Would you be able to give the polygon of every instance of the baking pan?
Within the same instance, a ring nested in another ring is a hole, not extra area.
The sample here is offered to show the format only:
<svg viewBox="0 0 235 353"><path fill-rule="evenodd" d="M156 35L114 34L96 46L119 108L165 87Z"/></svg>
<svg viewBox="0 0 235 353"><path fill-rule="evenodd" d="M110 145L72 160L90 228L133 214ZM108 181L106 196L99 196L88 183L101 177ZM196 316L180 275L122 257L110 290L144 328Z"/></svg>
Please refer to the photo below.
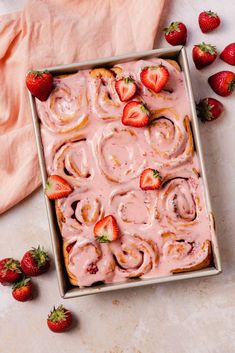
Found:
<svg viewBox="0 0 235 353"><path fill-rule="evenodd" d="M179 45L173 48L158 49L106 58L60 66L38 69L41 70L48 70L54 75L68 74L83 69L90 69L96 67L112 66L116 64L141 59L147 59L157 57L174 59L178 61L185 76L186 85L186 89L191 107L191 122L195 145L200 165L201 173L201 177L203 182L207 211L212 225L211 229L212 239L213 266L202 270L190 272L175 274L169 276L147 279L131 279L124 283L106 284L97 285L92 287L85 288L73 287L69 282L64 265L64 260L62 252L62 243L60 231L59 231L55 214L54 203L45 198L53 250L60 294L64 298L69 298L122 289L136 287L199 277L215 275L221 273L221 264L220 257L215 230L215 223L211 205L203 159L203 154L201 144L194 99L191 86L189 68L185 49ZM47 177L44 155L40 132L40 122L36 112L35 98L29 93L30 103L40 165L43 188L45 188Z"/></svg>

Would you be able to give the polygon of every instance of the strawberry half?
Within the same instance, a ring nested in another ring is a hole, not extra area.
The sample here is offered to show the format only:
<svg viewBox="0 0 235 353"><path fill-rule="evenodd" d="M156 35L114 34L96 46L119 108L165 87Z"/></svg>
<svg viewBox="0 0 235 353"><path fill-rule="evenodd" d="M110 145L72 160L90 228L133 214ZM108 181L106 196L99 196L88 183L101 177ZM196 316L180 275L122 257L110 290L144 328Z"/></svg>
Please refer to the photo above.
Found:
<svg viewBox="0 0 235 353"><path fill-rule="evenodd" d="M197 105L197 114L199 118L202 122L209 121L211 121L219 118L223 112L224 111L224 107L222 103L217 100L213 98L205 98L201 100L200 101Z"/></svg>
<svg viewBox="0 0 235 353"><path fill-rule="evenodd" d="M20 264L19 261L15 260L12 258L5 258L0 261L0 282L1 284L6 285L10 284L20 279L22 272L20 268Z"/></svg>
<svg viewBox="0 0 235 353"><path fill-rule="evenodd" d="M133 79L129 77L124 78L120 79L119 80L115 82L115 88L121 101L124 102L129 100L135 95L137 87Z"/></svg>
<svg viewBox="0 0 235 353"><path fill-rule="evenodd" d="M187 29L183 22L173 22L166 28L164 28L165 36L166 41L170 44L174 46L179 45L184 45L186 44L187 34Z"/></svg>
<svg viewBox="0 0 235 353"><path fill-rule="evenodd" d="M220 55L220 58L227 63L231 65L235 65L235 43L230 43L232 44L227 45L224 49Z"/></svg>
<svg viewBox="0 0 235 353"><path fill-rule="evenodd" d="M208 82L211 87L214 91L216 93L221 96L229 96L233 91L235 87L235 75L233 72L229 71L221 71L209 77Z"/></svg>
<svg viewBox="0 0 235 353"><path fill-rule="evenodd" d="M150 118L150 113L148 109L146 107L143 102L132 101L128 103L124 107L123 111L122 122L124 125L136 127L143 127L147 125L148 125Z"/></svg>
<svg viewBox="0 0 235 353"><path fill-rule="evenodd" d="M193 60L197 69L201 69L211 64L216 59L217 55L216 47L211 45L212 44L207 44L203 42L201 44L195 45L192 52L193 58Z"/></svg>
<svg viewBox="0 0 235 353"><path fill-rule="evenodd" d="M152 66L146 67L141 71L140 76L141 81L143 85L152 90L156 93L160 92L167 82L169 78L169 73L166 67L162 65L158 65L160 66Z"/></svg>
<svg viewBox="0 0 235 353"><path fill-rule="evenodd" d="M50 260L48 254L44 250L44 249L39 246L37 248L33 248L25 253L21 261L21 267L24 273L28 276L36 276L40 275L48 270L50 266Z"/></svg>
<svg viewBox="0 0 235 353"><path fill-rule="evenodd" d="M219 16L215 13L211 11L203 11L203 12L199 14L198 20L200 28L203 33L207 33L213 30L219 26L220 24L220 20Z"/></svg>
<svg viewBox="0 0 235 353"><path fill-rule="evenodd" d="M116 220L112 215L108 215L102 219L97 222L94 227L94 233L96 240L97 240L102 243L108 243L116 240L118 237L119 232L118 227Z"/></svg>
<svg viewBox="0 0 235 353"><path fill-rule="evenodd" d="M45 192L47 196L50 200L53 200L65 197L70 194L73 190L69 183L64 179L61 177L57 175L52 175L48 177L46 185Z"/></svg>
<svg viewBox="0 0 235 353"><path fill-rule="evenodd" d="M41 101L46 101L49 96L53 88L53 77L50 72L46 70L44 71L31 71L27 74L26 79L26 85L29 90L32 94L33 95Z"/></svg>
<svg viewBox="0 0 235 353"><path fill-rule="evenodd" d="M159 189L162 184L162 179L158 171L154 169L148 168L141 173L140 180L140 188L143 190L152 190Z"/></svg>
<svg viewBox="0 0 235 353"><path fill-rule="evenodd" d="M12 295L17 301L24 302L32 299L33 291L33 286L30 278L23 278L22 280L15 283L13 287Z"/></svg>
<svg viewBox="0 0 235 353"><path fill-rule="evenodd" d="M55 309L55 306L48 316L47 320L47 324L50 330L54 332L58 333L66 331L70 328L71 325L73 320L72 313L61 305Z"/></svg>

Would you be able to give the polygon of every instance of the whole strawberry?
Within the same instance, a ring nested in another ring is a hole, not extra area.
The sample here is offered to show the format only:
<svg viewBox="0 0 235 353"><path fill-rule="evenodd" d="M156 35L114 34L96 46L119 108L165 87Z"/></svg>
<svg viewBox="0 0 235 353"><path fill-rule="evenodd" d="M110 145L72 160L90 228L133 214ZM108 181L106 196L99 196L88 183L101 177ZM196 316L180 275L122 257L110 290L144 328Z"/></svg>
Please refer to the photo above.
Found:
<svg viewBox="0 0 235 353"><path fill-rule="evenodd" d="M211 121L219 118L222 114L224 110L224 107L222 103L217 100L213 98L205 98L201 100L200 101L197 105L197 114L199 118L202 122Z"/></svg>
<svg viewBox="0 0 235 353"><path fill-rule="evenodd" d="M202 32L205 33L207 33L213 30L219 26L220 24L220 19L217 13L210 11L203 11L203 12L199 14L198 22Z"/></svg>
<svg viewBox="0 0 235 353"><path fill-rule="evenodd" d="M13 286L12 296L18 301L23 302L27 301L32 299L33 291L33 286L30 278L23 278L23 279L15 283Z"/></svg>
<svg viewBox="0 0 235 353"><path fill-rule="evenodd" d="M40 275L48 270L50 266L50 260L47 253L44 250L44 249L39 246L37 247L39 248L33 248L25 253L21 261L21 267L24 273L28 276L36 276Z"/></svg>
<svg viewBox="0 0 235 353"><path fill-rule="evenodd" d="M168 43L174 46L179 45L184 45L186 44L187 36L187 29L183 22L172 22L169 27L165 28L164 30L165 34L165 38Z"/></svg>
<svg viewBox="0 0 235 353"><path fill-rule="evenodd" d="M12 283L16 281L21 277L22 273L21 268L20 270L20 265L19 261L15 260L12 258L5 258L0 261L0 283L4 285L7 285Z"/></svg>
<svg viewBox="0 0 235 353"><path fill-rule="evenodd" d="M235 75L233 72L229 71L221 71L209 77L208 82L211 87L214 91L216 93L221 96L227 96L231 95L235 87Z"/></svg>
<svg viewBox="0 0 235 353"><path fill-rule="evenodd" d="M211 64L216 59L217 55L216 47L211 45L212 44L207 44L203 42L201 44L195 45L192 51L193 59L194 62L197 69L199 69L199 70Z"/></svg>
<svg viewBox="0 0 235 353"><path fill-rule="evenodd" d="M27 74L26 79L26 85L29 90L32 94L33 95L41 101L46 101L49 96L53 88L53 77L49 71L45 70L47 71L31 71Z"/></svg>
<svg viewBox="0 0 235 353"><path fill-rule="evenodd" d="M55 306L48 316L47 320L47 324L49 328L51 331L59 333L59 332L63 332L69 329L72 323L72 319L73 320L71 312L63 307L63 305L61 305L55 309Z"/></svg>
<svg viewBox="0 0 235 353"><path fill-rule="evenodd" d="M231 65L235 65L235 43L230 43L232 44L227 45L224 49L220 55L220 58L227 63Z"/></svg>

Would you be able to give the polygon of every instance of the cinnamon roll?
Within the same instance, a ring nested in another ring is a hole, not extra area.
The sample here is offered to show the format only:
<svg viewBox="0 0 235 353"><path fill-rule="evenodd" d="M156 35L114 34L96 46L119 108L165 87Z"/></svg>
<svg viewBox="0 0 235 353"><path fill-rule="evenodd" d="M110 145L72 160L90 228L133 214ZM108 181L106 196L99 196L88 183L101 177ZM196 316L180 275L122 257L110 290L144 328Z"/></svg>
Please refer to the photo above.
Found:
<svg viewBox="0 0 235 353"><path fill-rule="evenodd" d="M161 163L164 168L175 168L187 162L192 158L194 151L194 147L189 117L187 116L184 117L183 122L178 113L173 109L163 109L153 112L152 116L152 120L150 125L147 131L147 139L155 154L157 161Z"/></svg>
<svg viewBox="0 0 235 353"><path fill-rule="evenodd" d="M110 181L118 183L126 182L139 176L146 164L146 154L140 144L141 138L144 139L144 136L140 136L133 129L116 125L109 125L103 131L97 142L96 151L99 167L103 175Z"/></svg>
<svg viewBox="0 0 235 353"><path fill-rule="evenodd" d="M44 104L38 100L36 102L39 117L43 125L52 132L59 133L65 133L80 129L86 125L89 117L89 111L86 87L86 77L83 72L79 72L73 76L76 83L72 85L67 83L69 80L69 76L63 76L54 80L55 86L48 99Z"/></svg>
<svg viewBox="0 0 235 353"><path fill-rule="evenodd" d="M90 100L91 108L93 113L97 118L109 121L115 120L119 120L122 115L123 104L120 100L116 91L115 86L115 72L108 69L102 68L98 68L91 70L90 75L89 88Z"/></svg>
<svg viewBox="0 0 235 353"><path fill-rule="evenodd" d="M116 265L115 271L117 276L128 278L134 278L143 276L149 273L157 267L159 259L159 254L157 245L151 240L146 239L138 235L123 235L121 239L111 244L110 247L115 259Z"/></svg>
<svg viewBox="0 0 235 353"><path fill-rule="evenodd" d="M80 286L81 287L90 286L95 283L100 282L110 282L114 274L115 264L113 257L108 245L99 243L94 240L83 238L78 237L76 240L72 239L72 242L64 242L63 247L63 252L65 261L65 265L68 273L69 279L71 284Z"/></svg>
<svg viewBox="0 0 235 353"><path fill-rule="evenodd" d="M208 240L206 240L202 243L195 240L190 241L185 239L180 239L178 236L178 239L167 239L164 245L162 250L163 254L163 259L170 268L171 273L175 273L193 271L202 269L209 266L211 262L211 242Z"/></svg>

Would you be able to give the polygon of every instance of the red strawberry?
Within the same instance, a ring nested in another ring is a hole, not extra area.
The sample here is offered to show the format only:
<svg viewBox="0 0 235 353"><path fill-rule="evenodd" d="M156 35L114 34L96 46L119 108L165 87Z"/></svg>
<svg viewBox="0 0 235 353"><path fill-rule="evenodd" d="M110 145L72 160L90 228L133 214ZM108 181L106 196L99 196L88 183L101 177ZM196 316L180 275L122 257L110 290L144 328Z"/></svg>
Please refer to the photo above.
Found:
<svg viewBox="0 0 235 353"><path fill-rule="evenodd" d="M29 90L32 94L33 95L40 100L43 101L47 100L53 88L53 76L47 70L45 71L31 71L27 74L26 79L26 85Z"/></svg>
<svg viewBox="0 0 235 353"><path fill-rule="evenodd" d="M72 313L61 305L55 309L55 306L48 316L47 320L47 324L50 330L57 333L63 332L69 329L71 325L73 320Z"/></svg>
<svg viewBox="0 0 235 353"><path fill-rule="evenodd" d="M15 260L12 258L5 258L0 261L0 283L4 285L7 285L12 283L16 281L21 277L22 273L21 268L20 270L20 265L19 261Z"/></svg>
<svg viewBox="0 0 235 353"><path fill-rule="evenodd" d="M96 240L97 240L102 243L108 243L112 241L115 241L118 237L119 232L118 227L116 220L112 215L108 215L102 219L97 222L94 227L94 233Z"/></svg>
<svg viewBox="0 0 235 353"><path fill-rule="evenodd" d="M116 90L121 101L124 102L129 100L135 95L137 87L133 79L129 77L125 77L127 78L122 78L117 81L116 80L115 86Z"/></svg>
<svg viewBox="0 0 235 353"><path fill-rule="evenodd" d="M202 32L205 33L212 31L220 25L220 20L219 16L215 13L211 11L203 11L203 12L199 14L198 21Z"/></svg>
<svg viewBox="0 0 235 353"><path fill-rule="evenodd" d="M70 252L76 243L76 241L73 242L67 245L66 249L67 253L71 253Z"/></svg>
<svg viewBox="0 0 235 353"><path fill-rule="evenodd" d="M122 123L125 125L137 127L142 127L146 126L149 122L150 113L149 111L144 104L145 103L134 101L130 101L132 102L127 103L124 108L123 110Z"/></svg>
<svg viewBox="0 0 235 353"><path fill-rule="evenodd" d="M233 91L235 87L235 75L233 72L229 71L221 71L217 73L211 76L210 76L208 80L209 84L214 91L216 93L221 96L229 96Z"/></svg>
<svg viewBox="0 0 235 353"><path fill-rule="evenodd" d="M162 183L162 179L158 171L154 169L148 168L141 173L140 180L140 188L143 190L150 190L159 189Z"/></svg>
<svg viewBox="0 0 235 353"><path fill-rule="evenodd" d="M235 43L230 43L232 44L227 45L224 49L220 55L220 58L227 63L231 65L235 65Z"/></svg>
<svg viewBox="0 0 235 353"><path fill-rule="evenodd" d="M187 29L185 25L183 23L179 22L172 22L169 27L165 28L164 30L165 34L165 38L168 43L174 46L179 45L185 45L187 37Z"/></svg>
<svg viewBox="0 0 235 353"><path fill-rule="evenodd" d="M162 65L158 65L160 66L154 66L146 67L142 70L140 74L140 78L143 84L148 88L152 90L156 93L160 92L167 82L169 78L169 73L167 69L167 68Z"/></svg>
<svg viewBox="0 0 235 353"><path fill-rule="evenodd" d="M204 43L198 44L200 45L195 45L192 52L193 56L193 60L197 69L201 69L209 65L216 59L217 55L216 47L211 45L212 44L207 44L203 42Z"/></svg>
<svg viewBox="0 0 235 353"><path fill-rule="evenodd" d="M201 100L200 101L197 105L197 112L198 116L202 122L215 120L216 119L220 117L224 110L224 107L222 103L217 100L213 98L205 98Z"/></svg>
<svg viewBox="0 0 235 353"><path fill-rule="evenodd" d="M21 261L21 267L24 273L29 276L37 276L45 272L49 269L50 265L50 260L48 254L44 250L44 249L39 246L37 247L39 248L33 248L25 253Z"/></svg>
<svg viewBox="0 0 235 353"><path fill-rule="evenodd" d="M29 300L32 299L33 290L33 286L30 278L23 278L23 279L19 281L14 284L12 294L14 298L18 301L24 302Z"/></svg>
<svg viewBox="0 0 235 353"><path fill-rule="evenodd" d="M54 200L57 199L62 198L70 194L73 190L72 188L66 180L61 177L57 175L52 175L48 177L46 185L45 192L47 196L50 200Z"/></svg>

